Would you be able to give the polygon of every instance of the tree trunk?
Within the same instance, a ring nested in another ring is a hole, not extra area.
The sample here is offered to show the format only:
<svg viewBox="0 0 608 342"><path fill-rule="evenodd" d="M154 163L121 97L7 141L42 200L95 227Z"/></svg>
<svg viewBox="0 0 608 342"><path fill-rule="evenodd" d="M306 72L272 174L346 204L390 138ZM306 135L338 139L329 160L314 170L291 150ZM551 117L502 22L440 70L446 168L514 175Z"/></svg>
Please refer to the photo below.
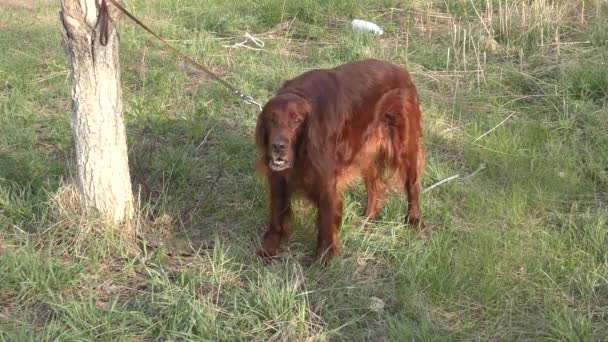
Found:
<svg viewBox="0 0 608 342"><path fill-rule="evenodd" d="M125 126L123 119L120 77L118 19L109 20L109 33L106 46L100 45L100 33L99 16L101 0L61 0L62 9L61 14L63 33L73 83L72 94L72 114L71 125L75 142L77 169L77 181L81 196L81 205L88 212L95 212L113 222L120 222L131 218L133 214L133 198L129 173ZM110 14L115 14L113 6L109 5Z"/></svg>

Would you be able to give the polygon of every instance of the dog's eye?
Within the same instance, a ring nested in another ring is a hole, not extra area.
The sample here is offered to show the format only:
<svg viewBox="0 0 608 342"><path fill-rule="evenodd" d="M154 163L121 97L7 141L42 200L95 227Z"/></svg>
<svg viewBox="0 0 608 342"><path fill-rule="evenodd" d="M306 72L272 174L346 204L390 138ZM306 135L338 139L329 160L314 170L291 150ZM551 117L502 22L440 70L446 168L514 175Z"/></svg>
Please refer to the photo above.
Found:
<svg viewBox="0 0 608 342"><path fill-rule="evenodd" d="M302 121L303 121L301 117L295 117L294 120L294 122L298 124L302 123Z"/></svg>

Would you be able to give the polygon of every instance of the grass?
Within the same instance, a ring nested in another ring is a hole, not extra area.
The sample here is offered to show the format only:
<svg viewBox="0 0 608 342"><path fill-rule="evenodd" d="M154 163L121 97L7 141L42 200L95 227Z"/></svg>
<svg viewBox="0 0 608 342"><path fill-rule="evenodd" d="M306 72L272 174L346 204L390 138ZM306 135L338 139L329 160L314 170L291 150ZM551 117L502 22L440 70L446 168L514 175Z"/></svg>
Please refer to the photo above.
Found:
<svg viewBox="0 0 608 342"><path fill-rule="evenodd" d="M365 193L361 184L347 194L342 239L344 252L326 268L314 263L314 211L304 202L296 202L296 230L279 262L267 267L252 258L267 219L265 188L254 170L253 129L257 110L233 97L222 87L176 62L140 29L122 20L122 74L132 176L140 207L136 223L142 237L135 247L118 240L99 222L79 215L72 178L73 150L70 133L70 86L65 55L61 47L57 4L46 2L0 5L0 203L0 340L395 340L498 340L603 341L608 339L608 81L607 3L600 1L355 1L257 1L131 0L128 7L175 44L261 101L267 100L282 81L312 68L327 67L370 56L408 65L420 90L428 155L424 187L456 174L461 176L424 194L423 212L434 236L423 241L401 223L405 208L403 199L393 195L384 207L381 221L363 229L354 223L362 217ZM381 38L350 31L349 21L353 18L372 19L386 30ZM224 48L240 41L245 30L265 41L264 51Z"/></svg>

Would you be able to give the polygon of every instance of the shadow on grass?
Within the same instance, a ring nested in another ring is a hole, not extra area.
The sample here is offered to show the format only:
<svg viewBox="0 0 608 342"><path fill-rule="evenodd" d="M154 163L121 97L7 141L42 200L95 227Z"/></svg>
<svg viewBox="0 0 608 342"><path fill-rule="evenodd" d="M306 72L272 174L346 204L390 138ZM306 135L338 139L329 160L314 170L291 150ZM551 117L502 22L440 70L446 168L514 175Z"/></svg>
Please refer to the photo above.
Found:
<svg viewBox="0 0 608 342"><path fill-rule="evenodd" d="M62 153L48 146L42 151L32 148L16 147L7 153L0 152L0 220L6 220L21 229L34 232L40 228L39 224L48 219L48 204L53 193L57 191L61 182L61 176L64 172Z"/></svg>
<svg viewBox="0 0 608 342"><path fill-rule="evenodd" d="M130 167L135 191L144 207L148 207L151 221L164 220L171 237L167 243L179 253L191 253L193 246L209 246L218 241L225 243L233 250L253 248L254 242L245 247L243 241L253 242L260 234L265 222L266 198L262 180L255 172L255 149L251 126L226 117L220 118L196 113L191 119L147 118L131 122L128 128L130 144ZM247 115L254 112L253 108L246 107Z"/></svg>

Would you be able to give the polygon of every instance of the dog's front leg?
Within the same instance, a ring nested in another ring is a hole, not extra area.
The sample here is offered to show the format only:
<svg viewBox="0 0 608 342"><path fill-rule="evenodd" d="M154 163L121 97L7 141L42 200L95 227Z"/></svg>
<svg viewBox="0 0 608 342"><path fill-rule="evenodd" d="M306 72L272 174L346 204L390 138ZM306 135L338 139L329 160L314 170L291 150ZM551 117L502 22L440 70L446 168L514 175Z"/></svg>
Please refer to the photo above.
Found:
<svg viewBox="0 0 608 342"><path fill-rule="evenodd" d="M340 250L339 237L339 233L342 219L343 203L342 193L338 193L335 182L333 184L323 187L317 203L318 209L318 242L316 256L321 259L322 263L327 264L331 258L337 254Z"/></svg>
<svg viewBox="0 0 608 342"><path fill-rule="evenodd" d="M279 176L269 176L270 194L270 221L267 230L264 235L263 239L262 248L258 251L258 255L266 259L275 258L278 254L281 242L289 236L291 229L290 227L292 218L291 197L291 191L288 187L284 178Z"/></svg>

